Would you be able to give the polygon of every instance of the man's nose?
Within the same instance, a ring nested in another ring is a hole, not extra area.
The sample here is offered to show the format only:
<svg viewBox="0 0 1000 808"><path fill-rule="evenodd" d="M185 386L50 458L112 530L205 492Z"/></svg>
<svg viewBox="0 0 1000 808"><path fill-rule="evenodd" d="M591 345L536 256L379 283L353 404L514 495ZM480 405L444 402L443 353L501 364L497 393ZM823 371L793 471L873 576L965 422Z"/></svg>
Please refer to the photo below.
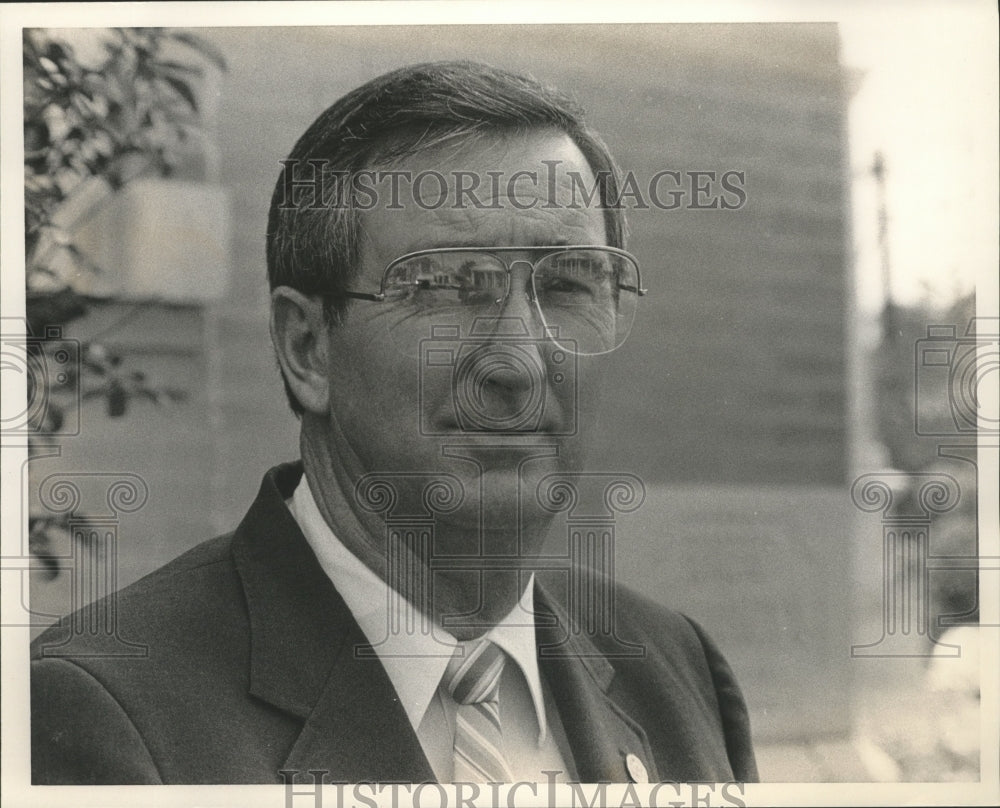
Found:
<svg viewBox="0 0 1000 808"><path fill-rule="evenodd" d="M545 339L545 329L533 300L530 287L531 264L526 261L516 261L511 264L511 272L507 296L502 300L488 341L492 342L497 352L490 351L491 357L489 372L483 376L488 388L521 396L534 392L538 393L544 385L545 365L543 353L540 349L540 342Z"/></svg>
<svg viewBox="0 0 1000 808"><path fill-rule="evenodd" d="M533 343L497 341L483 348L476 358L475 365L468 368L470 378L468 387L475 390L483 399L483 407L505 414L509 410L520 410L524 404L525 397L532 398L542 395L545 387L545 367L541 354Z"/></svg>
<svg viewBox="0 0 1000 808"><path fill-rule="evenodd" d="M506 295L500 303L497 322L494 334L498 337L516 337L540 340L545 339L545 329L537 306L534 301L531 280L532 267L529 261L517 260L510 263L510 275Z"/></svg>

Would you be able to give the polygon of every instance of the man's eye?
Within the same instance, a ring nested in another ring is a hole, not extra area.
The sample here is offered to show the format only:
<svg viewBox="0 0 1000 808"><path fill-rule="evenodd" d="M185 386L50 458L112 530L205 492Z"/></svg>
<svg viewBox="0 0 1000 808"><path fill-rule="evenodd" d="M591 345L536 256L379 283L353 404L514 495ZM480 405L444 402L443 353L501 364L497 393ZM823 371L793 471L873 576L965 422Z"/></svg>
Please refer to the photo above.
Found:
<svg viewBox="0 0 1000 808"><path fill-rule="evenodd" d="M570 294L579 293L577 294L590 293L592 290L592 284L584 283L577 279L564 277L549 277L544 280L542 285L545 292L562 293Z"/></svg>
<svg viewBox="0 0 1000 808"><path fill-rule="evenodd" d="M539 293L562 296L598 297L606 294L612 283L614 272L608 261L584 252L571 252L550 257L545 267L536 272L536 288Z"/></svg>
<svg viewBox="0 0 1000 808"><path fill-rule="evenodd" d="M544 298L582 302L586 300L594 300L607 296L609 287L606 278L574 274L570 275L548 275L536 279L536 289L539 295Z"/></svg>

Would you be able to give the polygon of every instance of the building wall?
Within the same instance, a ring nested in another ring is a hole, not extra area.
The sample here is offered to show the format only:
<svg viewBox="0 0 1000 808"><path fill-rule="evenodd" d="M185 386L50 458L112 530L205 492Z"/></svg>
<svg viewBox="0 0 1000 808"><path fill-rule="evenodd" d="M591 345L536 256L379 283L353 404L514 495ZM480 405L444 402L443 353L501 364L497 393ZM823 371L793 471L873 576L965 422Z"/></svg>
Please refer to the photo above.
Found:
<svg viewBox="0 0 1000 808"><path fill-rule="evenodd" d="M620 160L644 184L660 170L745 171L746 204L741 210L635 210L631 215L632 241L649 289L629 343L607 363L609 399L601 456L625 460L642 475L664 481L798 482L839 484L845 475L844 328L846 301L844 217L844 102L834 26L554 26L303 29L231 29L212 32L232 61L218 113L223 182L233 189L236 206L231 300L243 312L263 304L262 241L270 186L296 138L322 109L362 81L405 63L443 58L474 58L531 73L577 96Z"/></svg>

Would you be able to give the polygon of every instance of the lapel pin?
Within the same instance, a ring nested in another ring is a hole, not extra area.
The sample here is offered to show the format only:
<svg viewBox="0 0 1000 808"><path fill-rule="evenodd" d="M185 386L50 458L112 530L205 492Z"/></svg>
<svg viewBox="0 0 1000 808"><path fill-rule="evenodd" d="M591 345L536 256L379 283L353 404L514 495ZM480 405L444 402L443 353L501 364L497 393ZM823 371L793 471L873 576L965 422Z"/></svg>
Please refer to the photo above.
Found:
<svg viewBox="0 0 1000 808"><path fill-rule="evenodd" d="M641 759L636 755L632 753L628 753L625 758L626 769L631 781L637 784L644 784L649 782L648 772Z"/></svg>

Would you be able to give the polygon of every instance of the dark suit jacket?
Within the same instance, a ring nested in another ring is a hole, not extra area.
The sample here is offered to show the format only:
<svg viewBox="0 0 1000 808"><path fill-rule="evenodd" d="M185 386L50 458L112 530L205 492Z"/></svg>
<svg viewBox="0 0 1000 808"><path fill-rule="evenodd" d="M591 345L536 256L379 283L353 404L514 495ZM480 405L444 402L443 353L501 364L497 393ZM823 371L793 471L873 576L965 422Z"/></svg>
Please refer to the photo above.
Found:
<svg viewBox="0 0 1000 808"><path fill-rule="evenodd" d="M301 475L301 464L290 464L269 471L252 506L235 533L203 543L117 595L117 630L69 634L69 617L37 638L32 649L32 776L35 784L283 783L279 770L301 771L300 782L313 782L308 770L328 771L327 782L429 781L435 778L389 679L377 658L358 658L353 649L367 640L330 582L284 503ZM689 620L620 588L617 595L618 637L646 648L643 658L609 659L601 641L567 631L567 619L556 598L540 588L536 594L537 621L541 671L552 691L581 782L628 782L627 754L638 755L653 780L756 780L746 707L728 665L706 636Z"/></svg>

